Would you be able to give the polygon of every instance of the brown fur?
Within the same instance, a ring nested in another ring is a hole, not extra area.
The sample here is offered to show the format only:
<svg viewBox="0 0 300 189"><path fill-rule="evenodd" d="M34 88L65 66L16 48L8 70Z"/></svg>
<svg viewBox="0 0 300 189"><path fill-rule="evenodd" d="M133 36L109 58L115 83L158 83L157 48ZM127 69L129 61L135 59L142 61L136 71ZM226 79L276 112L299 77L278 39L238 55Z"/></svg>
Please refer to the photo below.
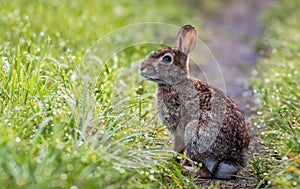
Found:
<svg viewBox="0 0 300 189"><path fill-rule="evenodd" d="M141 75L147 79L157 83L157 104L158 114L160 119L170 132L174 142L174 150L179 153L183 153L192 160L199 163L203 163L213 178L214 177L225 179L233 178L233 174L236 174L240 170L240 166L245 166L247 159L247 154L250 138L249 129L243 116L233 101L221 91L201 81L194 78L190 78L188 72L188 55L193 49L195 45L195 30L189 26L184 26L179 32L176 45L180 44L184 47L169 48L160 50L153 53L141 64ZM172 56L172 62L166 63L161 58L166 55Z"/></svg>

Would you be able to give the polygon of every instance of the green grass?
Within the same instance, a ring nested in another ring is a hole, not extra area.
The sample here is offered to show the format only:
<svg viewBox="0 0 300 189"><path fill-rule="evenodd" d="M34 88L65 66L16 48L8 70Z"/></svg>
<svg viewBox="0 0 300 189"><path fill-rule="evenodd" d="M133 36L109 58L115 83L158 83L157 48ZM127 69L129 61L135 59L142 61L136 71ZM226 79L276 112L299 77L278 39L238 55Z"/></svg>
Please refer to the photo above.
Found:
<svg viewBox="0 0 300 189"><path fill-rule="evenodd" d="M147 82L141 82L137 72L129 78L118 74L146 56L151 51L160 46L142 45L129 47L107 62L104 69L99 71L94 80L84 80L79 69L87 66L83 60L85 52L96 40L105 34L128 24L150 21L171 23L179 26L187 23L196 22L196 18L191 20L188 8L177 2L169 0L163 1L68 1L11 1L5 0L0 2L0 102L0 154L0 185L6 188L190 188L197 188L188 177L183 176L178 166L173 160L175 155L171 150L168 134L157 119L154 106L154 85Z"/></svg>
<svg viewBox="0 0 300 189"><path fill-rule="evenodd" d="M261 133L265 147L268 149L264 152L264 161L260 161L260 169L264 171L264 176L269 182L269 187L274 188L298 188L300 184L300 93L300 65L299 61L300 57L300 24L297 20L300 16L298 9L300 2L296 0L281 2L269 12L265 23L268 26L261 43L259 45L261 54L265 56L260 62L258 67L260 79L256 81L256 89L260 99L260 115L257 120L256 124L266 127Z"/></svg>
<svg viewBox="0 0 300 189"><path fill-rule="evenodd" d="M85 63L85 53L98 39L106 34L129 24L152 21L173 24L179 26L190 23L198 27L199 20L195 15L199 10L194 8L200 6L208 15L223 4L218 2L200 3L192 0L188 3L168 0L162 1L121 1L93 0L89 1L3 0L0 4L0 111L0 186L7 188L180 188L196 188L191 179L183 175L175 161L168 135L155 113L154 100L155 85L141 80L136 72L136 64L151 51L161 47L157 45L138 45L124 49L102 65L101 70L94 70ZM300 166L299 119L300 115L299 76L300 69L299 58L299 34L300 26L296 19L300 17L298 9L300 3L294 0L287 2L283 2L271 12L267 20L268 31L263 39L260 50L266 57L259 63L260 77L255 88L261 100L260 116L256 124L266 126L262 134L267 149L262 160L253 160L253 168L259 173L259 178L268 180L270 187L283 187L294 188L300 184ZM92 71L90 77L83 77L86 70Z"/></svg>

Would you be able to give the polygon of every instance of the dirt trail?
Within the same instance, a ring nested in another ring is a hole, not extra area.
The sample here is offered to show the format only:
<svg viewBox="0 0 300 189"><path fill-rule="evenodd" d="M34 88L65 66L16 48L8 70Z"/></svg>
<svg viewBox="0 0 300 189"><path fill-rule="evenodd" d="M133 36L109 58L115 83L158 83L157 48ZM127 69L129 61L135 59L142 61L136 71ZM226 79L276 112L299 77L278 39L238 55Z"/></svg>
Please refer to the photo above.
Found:
<svg viewBox="0 0 300 189"><path fill-rule="evenodd" d="M253 114L253 107L255 107L255 101L252 90L249 87L249 79L256 71L254 70L258 58L258 54L255 50L255 45L258 37L262 30L262 27L260 21L260 17L273 2L273 0L233 0L228 2L218 14L204 19L204 35L206 39L205 43L213 53L222 71L226 86L226 91L229 96L234 99L248 120ZM240 178L236 180L226 181L220 181L221 183L220 188L254 188L258 183L253 172L250 167L240 175L245 178ZM258 142L259 138L256 137L257 130L252 128L253 137L251 147L252 148L257 151L260 149ZM216 183L216 180L212 179L208 180L202 179L196 179L197 183L205 189L211 183Z"/></svg>

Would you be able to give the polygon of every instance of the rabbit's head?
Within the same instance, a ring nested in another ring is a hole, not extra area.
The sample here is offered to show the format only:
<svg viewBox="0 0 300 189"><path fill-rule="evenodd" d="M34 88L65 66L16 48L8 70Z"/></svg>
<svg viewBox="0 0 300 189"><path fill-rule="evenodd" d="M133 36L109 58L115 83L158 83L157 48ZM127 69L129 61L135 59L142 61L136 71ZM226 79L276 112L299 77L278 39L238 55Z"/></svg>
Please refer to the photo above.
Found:
<svg viewBox="0 0 300 189"><path fill-rule="evenodd" d="M159 50L149 55L147 59L142 62L140 69L140 74L148 80L154 81L159 84L169 85L173 85L179 82L188 77L188 55L195 49L197 36L195 28L190 25L184 25L179 31L177 38L176 43L174 48L168 48Z"/></svg>

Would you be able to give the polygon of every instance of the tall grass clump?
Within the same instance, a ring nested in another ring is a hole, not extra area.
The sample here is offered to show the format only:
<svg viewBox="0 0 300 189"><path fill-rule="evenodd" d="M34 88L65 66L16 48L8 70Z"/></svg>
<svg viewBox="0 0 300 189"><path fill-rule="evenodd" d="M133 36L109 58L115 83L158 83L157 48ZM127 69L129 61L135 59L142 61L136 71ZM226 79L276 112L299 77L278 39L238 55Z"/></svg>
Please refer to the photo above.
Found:
<svg viewBox="0 0 300 189"><path fill-rule="evenodd" d="M260 61L258 67L260 79L256 80L256 90L260 100L260 108L257 124L265 127L261 132L264 144L267 148L265 152L265 157L261 164L261 168L265 169L265 174L266 178L269 182L270 187L282 188L297 188L300 184L300 97L299 93L300 89L300 65L299 61L300 57L300 22L296 20L300 15L298 9L300 2L296 0L285 2L279 2L268 14L265 20L267 27L261 43L259 43L259 49L263 57Z"/></svg>
<svg viewBox="0 0 300 189"><path fill-rule="evenodd" d="M131 67L136 71L139 61L151 51L161 47L157 46L140 45L129 47L121 52L116 52L109 61L104 64L95 77L86 77L80 69L85 67L84 54L91 44L108 32L131 23L150 21L157 21L183 25L188 18L188 11L173 1L146 1L142 3L135 1L68 1L11 1L5 0L0 2L0 134L0 186L7 188L164 188L196 188L189 178L183 175L174 160L174 154L170 149L169 137L156 116L153 97L155 86L150 83L142 81L137 72L125 75L121 72Z"/></svg>

